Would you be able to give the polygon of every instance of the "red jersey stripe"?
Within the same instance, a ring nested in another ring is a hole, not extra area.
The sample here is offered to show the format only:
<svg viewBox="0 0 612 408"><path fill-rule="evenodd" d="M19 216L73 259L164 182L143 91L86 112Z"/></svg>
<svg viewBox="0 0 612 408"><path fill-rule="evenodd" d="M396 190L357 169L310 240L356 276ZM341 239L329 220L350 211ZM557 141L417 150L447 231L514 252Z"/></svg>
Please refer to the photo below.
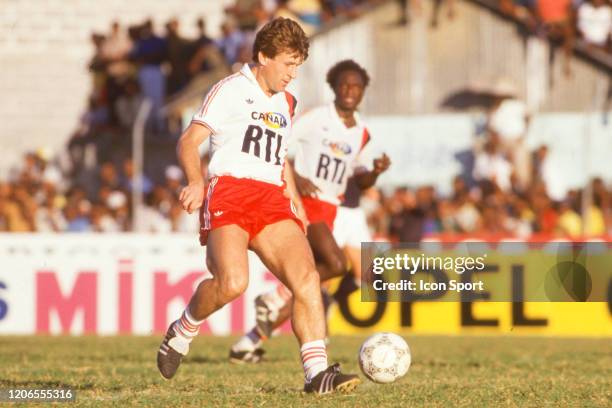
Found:
<svg viewBox="0 0 612 408"><path fill-rule="evenodd" d="M361 144L359 151L363 150L363 149L370 140L370 135L367 129L365 128L364 127Z"/></svg>

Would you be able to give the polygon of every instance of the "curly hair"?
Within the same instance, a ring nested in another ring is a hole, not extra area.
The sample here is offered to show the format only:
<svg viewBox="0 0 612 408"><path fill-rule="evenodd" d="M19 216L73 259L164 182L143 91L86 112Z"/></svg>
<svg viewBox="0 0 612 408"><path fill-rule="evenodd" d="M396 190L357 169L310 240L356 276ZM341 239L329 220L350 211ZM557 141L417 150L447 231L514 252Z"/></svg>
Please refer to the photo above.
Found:
<svg viewBox="0 0 612 408"><path fill-rule="evenodd" d="M309 41L299 24L289 18L278 17L264 25L257 33L253 46L253 53L252 57L254 62L259 62L258 57L259 51L269 58L273 58L281 52L293 52L299 55L303 62L308 57Z"/></svg>
<svg viewBox="0 0 612 408"><path fill-rule="evenodd" d="M369 85L370 78L366 70L353 60L343 60L334 65L327 73L327 82L333 90L340 76L344 72L349 71L353 71L358 73L362 78L365 87Z"/></svg>

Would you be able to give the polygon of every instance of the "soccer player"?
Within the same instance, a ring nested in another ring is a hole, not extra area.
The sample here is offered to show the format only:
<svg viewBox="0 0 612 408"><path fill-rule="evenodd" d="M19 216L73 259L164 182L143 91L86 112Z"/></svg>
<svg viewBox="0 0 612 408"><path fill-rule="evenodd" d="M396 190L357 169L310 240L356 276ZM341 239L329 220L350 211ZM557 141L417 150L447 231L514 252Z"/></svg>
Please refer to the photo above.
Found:
<svg viewBox="0 0 612 408"><path fill-rule="evenodd" d="M245 64L239 72L220 81L210 90L201 107L178 142L177 152L188 181L179 198L184 209L190 213L201 207L200 242L206 245L208 269L214 277L200 283L181 317L170 325L157 354L157 365L164 378L171 379L176 372L200 326L208 316L243 293L248 283L247 249L252 249L292 294L293 330L300 344L305 378L304 391L321 394L351 390L360 382L357 375L341 374L338 363L328 367L324 340L325 328L319 279L303 228L294 206L301 207L290 168L285 159L297 99L284 89L296 75L297 67L307 58L308 40L298 24L289 19L277 18L268 23L257 33L253 48L254 65ZM212 156L209 166L209 184L204 202L204 182L201 172L198 148L209 136Z"/></svg>
<svg viewBox="0 0 612 408"><path fill-rule="evenodd" d="M372 237L367 224L366 215L364 209L360 207L360 200L362 191L358 186L353 177L348 181L346 190L341 204L338 208L338 212L335 220L333 233L335 241L345 254L351 267L351 274L345 275L334 295L335 298L346 297L359 288L361 284L361 242L372 242Z"/></svg>
<svg viewBox="0 0 612 408"><path fill-rule="evenodd" d="M334 102L314 109L300 116L294 125L293 132L298 144L295 160L295 179L309 221L307 237L314 254L317 269L322 282L348 273L346 258L336 242L332 233L338 206L347 186L347 179L352 176L359 188L366 189L374 185L379 175L390 167L390 158L384 154L372 161L370 149L370 134L358 115L357 110L369 81L369 77L365 69L352 60L343 60L328 70L327 81L336 96ZM270 337L272 331L289 318L291 312L290 305L291 294L284 285L278 285L276 289L256 298L256 326L238 341L230 351L230 361L238 363L246 362L257 363L263 354L261 347L263 340Z"/></svg>

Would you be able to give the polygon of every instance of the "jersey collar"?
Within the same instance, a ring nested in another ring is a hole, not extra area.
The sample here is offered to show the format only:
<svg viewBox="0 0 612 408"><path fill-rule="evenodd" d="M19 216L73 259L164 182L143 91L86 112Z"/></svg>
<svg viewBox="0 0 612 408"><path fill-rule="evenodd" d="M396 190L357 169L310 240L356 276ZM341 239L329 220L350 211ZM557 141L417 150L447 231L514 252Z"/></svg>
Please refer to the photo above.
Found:
<svg viewBox="0 0 612 408"><path fill-rule="evenodd" d="M347 128L344 122L337 112L334 101L332 102L328 105L328 109L330 114L334 120L336 120L341 127L348 130L353 128ZM355 127L357 128L361 128L362 126L361 120L359 115L357 111L355 111L353 115L355 119L356 123Z"/></svg>
<svg viewBox="0 0 612 408"><path fill-rule="evenodd" d="M240 72L242 74L253 84L266 99L271 99L275 97L277 95L282 93L278 92L271 95L270 96L266 94L255 77L250 65L251 64L245 63L241 69Z"/></svg>
<svg viewBox="0 0 612 408"><path fill-rule="evenodd" d="M245 63L242 67L240 71L241 73L242 74L252 82L258 86L260 86L259 85L248 63Z"/></svg>

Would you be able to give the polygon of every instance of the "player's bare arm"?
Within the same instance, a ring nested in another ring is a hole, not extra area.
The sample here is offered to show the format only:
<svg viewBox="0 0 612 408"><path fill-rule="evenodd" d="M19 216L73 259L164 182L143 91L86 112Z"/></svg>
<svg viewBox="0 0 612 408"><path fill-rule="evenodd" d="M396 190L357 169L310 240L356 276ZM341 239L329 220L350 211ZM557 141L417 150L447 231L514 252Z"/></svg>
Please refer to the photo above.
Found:
<svg viewBox="0 0 612 408"><path fill-rule="evenodd" d="M298 173L294 171L294 175L296 187L299 194L301 196L315 197L320 190L309 178L303 177Z"/></svg>
<svg viewBox="0 0 612 408"><path fill-rule="evenodd" d="M188 184L182 190L179 197L183 209L190 213L200 208L202 204L204 196L204 182L201 171L201 165L199 151L199 146L210 136L211 132L207 127L197 123L193 123L184 131L179 140L177 146L177 154L180 163L186 176Z"/></svg>
<svg viewBox="0 0 612 408"><path fill-rule="evenodd" d="M355 179L358 185L362 189L366 189L373 186L376 182L379 175L383 173L389 168L391 164L391 160L384 152L381 156L373 160L373 169L370 171L355 174Z"/></svg>

